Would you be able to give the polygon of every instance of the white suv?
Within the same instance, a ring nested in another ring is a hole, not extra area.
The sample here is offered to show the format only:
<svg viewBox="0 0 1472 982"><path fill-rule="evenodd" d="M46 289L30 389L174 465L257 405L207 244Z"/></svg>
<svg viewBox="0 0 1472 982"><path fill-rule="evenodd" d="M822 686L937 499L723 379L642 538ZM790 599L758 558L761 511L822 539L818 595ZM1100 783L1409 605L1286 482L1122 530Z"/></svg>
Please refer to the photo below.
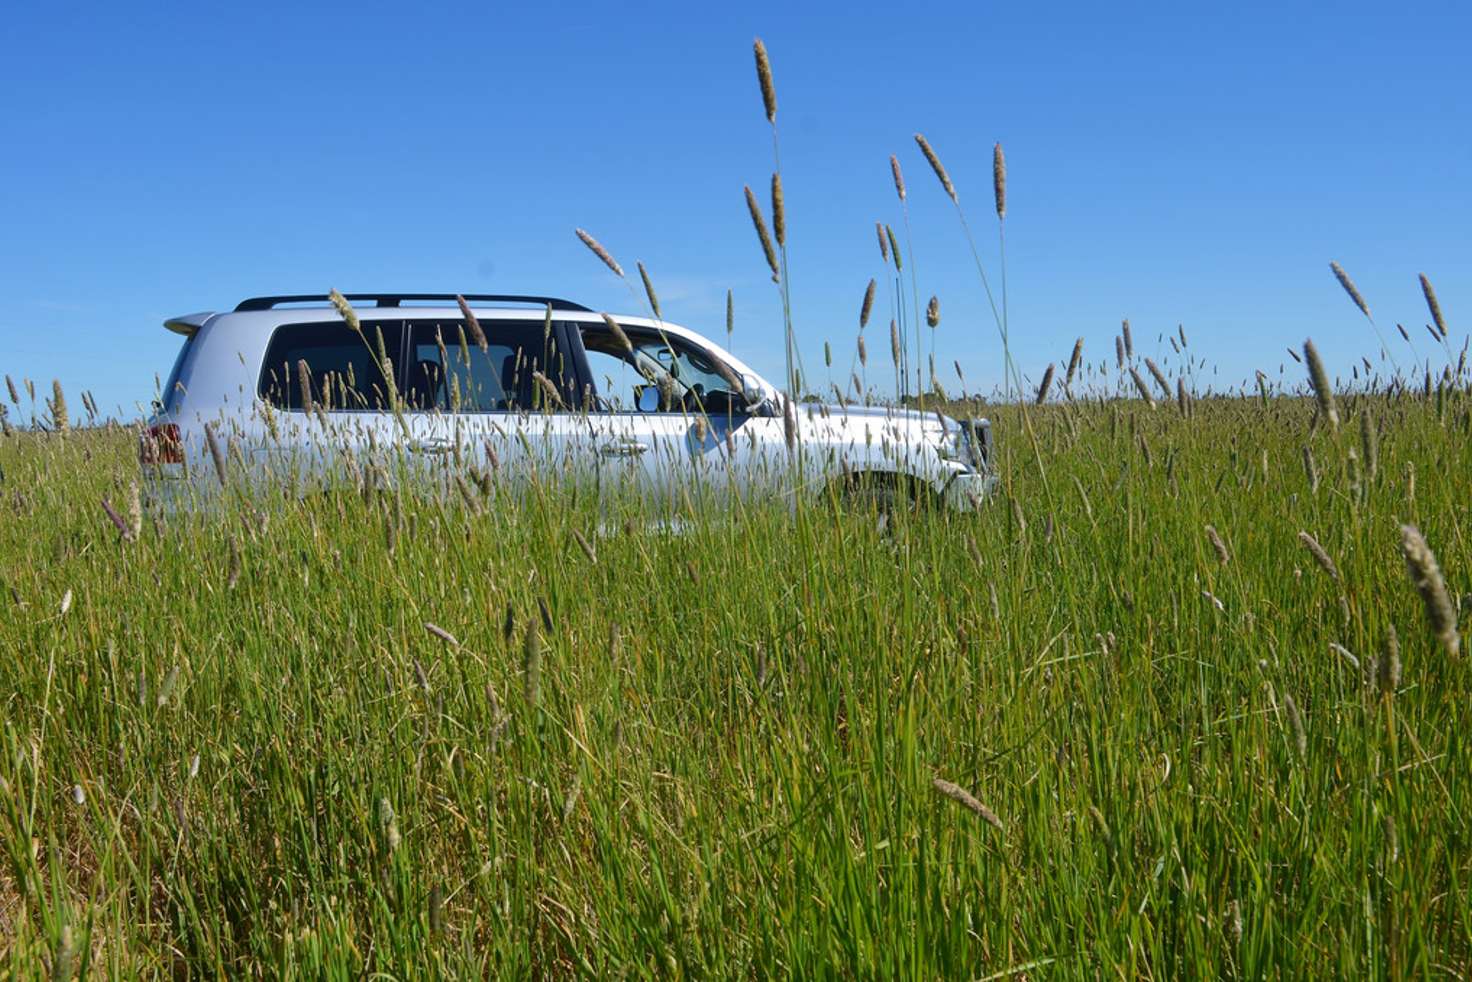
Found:
<svg viewBox="0 0 1472 982"><path fill-rule="evenodd" d="M167 508L212 495L226 472L245 483L274 479L320 482L348 472L361 478L369 461L389 461L379 473L419 471L512 479L594 477L600 490L622 484L656 504L674 504L693 489L740 494L817 495L861 489L889 501L931 499L951 510L974 510L995 488L989 422L890 408L793 403L711 340L670 323L638 317L612 318L571 302L548 297L434 294L355 294L346 320L324 295L248 298L230 312L192 314L169 319L165 324L185 340L142 439L140 453L149 500Z"/></svg>

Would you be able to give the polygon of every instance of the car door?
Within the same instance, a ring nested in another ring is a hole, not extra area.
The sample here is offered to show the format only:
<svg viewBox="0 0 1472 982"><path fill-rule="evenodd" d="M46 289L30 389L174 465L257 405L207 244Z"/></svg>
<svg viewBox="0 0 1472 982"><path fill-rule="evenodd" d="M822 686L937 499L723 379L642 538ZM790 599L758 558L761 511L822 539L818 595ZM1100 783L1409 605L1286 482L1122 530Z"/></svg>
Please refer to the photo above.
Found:
<svg viewBox="0 0 1472 982"><path fill-rule="evenodd" d="M255 408L244 442L253 463L250 473L265 485L284 482L303 490L336 482L360 483L368 469L384 466L387 453L399 444L402 434L392 411L392 394L398 386L403 334L400 320L364 321L361 335L336 319L279 325L267 344L258 379Z"/></svg>
<svg viewBox="0 0 1472 982"><path fill-rule="evenodd" d="M665 513L702 500L770 489L771 422L766 411L753 408L739 390L741 383L715 352L664 331L630 326L623 329L623 338L603 324L583 324L580 334L597 397L588 414L597 444L601 480L605 488L631 495Z"/></svg>
<svg viewBox="0 0 1472 982"><path fill-rule="evenodd" d="M404 400L408 408L409 448L422 473L443 484L472 481L490 486L536 483L564 487L596 483L596 457L591 432L580 411L579 387L566 355L564 325L539 318L489 317L476 319L486 341L484 348L471 341L461 318L419 318L409 322L406 346Z"/></svg>

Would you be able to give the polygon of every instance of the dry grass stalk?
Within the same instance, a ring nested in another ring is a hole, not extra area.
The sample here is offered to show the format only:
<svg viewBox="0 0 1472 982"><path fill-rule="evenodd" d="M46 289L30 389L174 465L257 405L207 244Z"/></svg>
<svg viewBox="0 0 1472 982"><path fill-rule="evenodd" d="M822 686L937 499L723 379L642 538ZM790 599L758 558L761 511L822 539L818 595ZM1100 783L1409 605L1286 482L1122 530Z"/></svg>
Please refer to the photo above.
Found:
<svg viewBox="0 0 1472 982"><path fill-rule="evenodd" d="M1441 339L1445 339L1449 335L1439 303L1434 290L1425 273L1419 275L1420 284L1429 310Z"/></svg>
<svg viewBox="0 0 1472 982"><path fill-rule="evenodd" d="M1148 387L1136 368L1132 366L1127 370L1139 394L1148 404L1150 408L1154 409L1156 405Z"/></svg>
<svg viewBox="0 0 1472 982"><path fill-rule="evenodd" d="M1303 350L1311 383L1321 415L1327 420L1332 428L1337 430L1339 423L1339 417L1331 385L1319 354L1311 339L1304 341Z"/></svg>
<svg viewBox="0 0 1472 982"><path fill-rule="evenodd" d="M1035 402L1037 405L1041 405L1045 402L1055 375L1055 365L1050 362L1046 369L1036 395Z"/></svg>
<svg viewBox="0 0 1472 982"><path fill-rule="evenodd" d="M7 373L5 380L11 402L18 406L20 402L20 397L16 386L11 376Z"/></svg>
<svg viewBox="0 0 1472 982"><path fill-rule="evenodd" d="M994 146L993 172L994 182L994 196L997 215L1000 220L1005 218L1006 206L1006 167L1004 153L1001 145L998 141Z"/></svg>
<svg viewBox="0 0 1472 982"><path fill-rule="evenodd" d="M858 357L861 367L866 367L867 363L867 351L864 338L861 333L857 339L857 351Z"/></svg>
<svg viewBox="0 0 1472 982"><path fill-rule="evenodd" d="M613 272L622 279L625 275L621 266L601 244L585 230L578 227L575 231L577 236L585 245L591 251Z"/></svg>
<svg viewBox="0 0 1472 982"><path fill-rule="evenodd" d="M337 289L330 289L329 294L329 299L333 306L344 321L353 331L361 335L362 329L360 320L355 310L347 299Z"/></svg>
<svg viewBox="0 0 1472 982"><path fill-rule="evenodd" d="M892 154L889 158L895 187L899 200L904 203L906 197L906 189L900 165L896 156Z"/></svg>
<svg viewBox="0 0 1472 982"><path fill-rule="evenodd" d="M771 198L773 214L773 231L776 242L779 247L785 247L785 205L780 173L773 173L771 183Z"/></svg>
<svg viewBox="0 0 1472 982"><path fill-rule="evenodd" d="M753 226L758 235L765 259L771 271L773 282L779 282L779 269L775 250L757 199L749 186L744 186L744 192Z"/></svg>
<svg viewBox="0 0 1472 982"><path fill-rule="evenodd" d="M1122 335L1126 357L1130 358L1134 358L1134 351L1132 339L1132 333L1129 320L1127 318L1122 321Z"/></svg>
<svg viewBox="0 0 1472 982"><path fill-rule="evenodd" d="M1000 831L1004 831L1004 827L999 817L989 808L963 788L956 784L936 776L932 781L932 787L940 794L964 807Z"/></svg>
<svg viewBox="0 0 1472 982"><path fill-rule="evenodd" d="M1186 389L1183 377L1178 377L1177 382L1177 400L1180 411L1183 416L1189 416L1191 411L1191 404L1190 397Z"/></svg>
<svg viewBox="0 0 1472 982"><path fill-rule="evenodd" d="M859 321L861 330L866 326L871 315L876 289L876 283L875 279L871 278L867 286L861 306ZM884 241L881 235L881 242Z"/></svg>
<svg viewBox="0 0 1472 982"><path fill-rule="evenodd" d="M766 117L770 124L775 124L775 117L777 109L775 90L769 58L763 41L758 37L754 42L754 52L756 68Z"/></svg>
<svg viewBox="0 0 1472 982"><path fill-rule="evenodd" d="M659 301L648 272L642 261L635 261L645 290L648 301L656 319L662 319Z"/></svg>
<svg viewBox="0 0 1472 982"><path fill-rule="evenodd" d="M1401 527L1402 537L1401 548L1411 580L1421 597L1432 633L1442 645L1447 655L1454 657L1459 654L1460 642L1457 626L1457 609L1453 604L1437 561L1421 533L1415 526L1407 524Z"/></svg>
<svg viewBox="0 0 1472 982"><path fill-rule="evenodd" d="M922 134L916 133L914 139L929 163L946 193L954 203L958 203L957 194L949 176L934 150Z"/></svg>
<svg viewBox="0 0 1472 982"><path fill-rule="evenodd" d="M460 648L460 642L449 632L435 623L426 621L423 626L427 632L453 648ZM427 680L424 676L422 666L416 661L416 669L421 677L421 684L427 691L428 687Z"/></svg>
<svg viewBox="0 0 1472 982"><path fill-rule="evenodd" d="M940 322L941 318L938 297L933 295L928 302L926 312L926 317L927 325L932 328L936 328Z"/></svg>
<svg viewBox="0 0 1472 982"><path fill-rule="evenodd" d="M469 334L471 341L484 353L488 353L488 340L478 320L464 297L457 295L456 300L461 312L465 329Z"/></svg>
<svg viewBox="0 0 1472 982"><path fill-rule="evenodd" d="M1208 538L1217 556L1219 563L1224 566L1230 562L1230 554L1224 541L1214 526L1207 524L1205 530Z"/></svg>
<svg viewBox="0 0 1472 982"><path fill-rule="evenodd" d="M1117 369L1122 369L1125 361L1125 351L1121 337L1117 335L1115 339L1115 343L1116 363Z"/></svg>
<svg viewBox="0 0 1472 982"><path fill-rule="evenodd" d="M1367 318L1372 317L1365 301L1353 282L1338 262L1331 261L1330 266L1334 275L1350 298Z"/></svg>
<svg viewBox="0 0 1472 982"><path fill-rule="evenodd" d="M1297 536L1300 543L1309 552L1321 569L1335 581L1339 581L1341 577L1336 565L1333 560L1315 537L1306 531L1301 530Z"/></svg>

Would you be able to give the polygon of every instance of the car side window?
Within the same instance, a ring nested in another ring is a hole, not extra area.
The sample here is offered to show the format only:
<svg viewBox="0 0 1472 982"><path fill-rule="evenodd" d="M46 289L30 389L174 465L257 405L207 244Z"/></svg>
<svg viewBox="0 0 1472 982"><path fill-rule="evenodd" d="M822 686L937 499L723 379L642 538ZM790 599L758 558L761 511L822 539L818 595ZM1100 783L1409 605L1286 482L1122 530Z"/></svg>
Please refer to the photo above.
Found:
<svg viewBox="0 0 1472 982"><path fill-rule="evenodd" d="M386 374L396 375L403 331L398 323L386 324L365 323L363 336L356 333L340 321L327 322L284 325L275 331L269 343L258 383L258 397L278 409L301 410L312 404L330 411L385 411L391 406ZM389 365L381 365L375 348L380 336Z"/></svg>
<svg viewBox="0 0 1472 982"><path fill-rule="evenodd" d="M636 329L625 329L632 351L611 330L600 325L588 325L582 329L582 338L599 396L600 408L606 411L629 411L744 415L747 408L734 375L727 366L718 366L710 355L680 339Z"/></svg>
<svg viewBox="0 0 1472 982"><path fill-rule="evenodd" d="M536 379L540 375L563 397L561 359L557 357L555 344L541 321L478 321L488 343L484 350L469 339L460 320L411 322L404 396L409 409L468 413L501 412L558 407L544 384Z"/></svg>

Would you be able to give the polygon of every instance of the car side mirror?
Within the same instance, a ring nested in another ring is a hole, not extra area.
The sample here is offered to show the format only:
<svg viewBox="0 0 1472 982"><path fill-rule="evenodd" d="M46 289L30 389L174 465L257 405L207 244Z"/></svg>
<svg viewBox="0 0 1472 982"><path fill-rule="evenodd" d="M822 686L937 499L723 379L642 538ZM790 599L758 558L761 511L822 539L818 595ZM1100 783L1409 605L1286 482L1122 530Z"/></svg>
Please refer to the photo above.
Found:
<svg viewBox="0 0 1472 982"><path fill-rule="evenodd" d="M758 408L766 402L764 389L758 378L754 374L746 373L741 376L742 394L747 409L752 410Z"/></svg>

